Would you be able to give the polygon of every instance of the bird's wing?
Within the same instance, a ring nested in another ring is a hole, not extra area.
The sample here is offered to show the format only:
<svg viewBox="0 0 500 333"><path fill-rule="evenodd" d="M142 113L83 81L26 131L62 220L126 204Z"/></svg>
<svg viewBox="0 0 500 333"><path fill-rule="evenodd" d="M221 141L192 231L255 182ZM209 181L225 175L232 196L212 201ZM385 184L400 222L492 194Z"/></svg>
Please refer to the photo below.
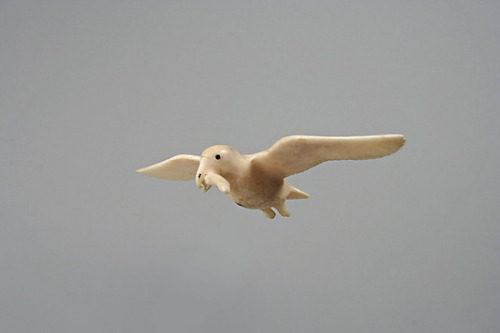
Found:
<svg viewBox="0 0 500 333"><path fill-rule="evenodd" d="M259 153L255 154L253 159L259 166L269 170L283 177L289 176L306 170L326 161L335 160L358 160L380 158L396 152L403 146L406 140L403 135L382 135L360 136L338 137L316 136L307 136L297 135L282 138L268 149Z"/></svg>
<svg viewBox="0 0 500 333"><path fill-rule="evenodd" d="M139 173L158 178L169 180L187 180L194 179L200 162L201 157L200 156L185 154L180 154L166 160L150 166L137 170Z"/></svg>

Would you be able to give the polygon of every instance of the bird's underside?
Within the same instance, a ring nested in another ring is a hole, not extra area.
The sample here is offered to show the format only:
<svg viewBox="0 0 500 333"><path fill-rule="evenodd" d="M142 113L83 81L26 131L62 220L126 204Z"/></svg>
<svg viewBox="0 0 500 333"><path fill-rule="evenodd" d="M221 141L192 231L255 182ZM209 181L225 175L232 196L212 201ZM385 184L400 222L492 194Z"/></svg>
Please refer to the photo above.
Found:
<svg viewBox="0 0 500 333"><path fill-rule="evenodd" d="M213 146L206 149L200 156L184 154L175 156L164 161L136 171L150 176L170 180L184 180L195 179L198 187L206 191L214 186L227 195L237 204L245 208L262 210L266 217L274 218L276 214L273 209L277 210L279 214L286 217L291 215L285 204L285 200L309 198L308 194L299 190L284 180L288 176L305 171L325 161L342 160L356 160L380 158L391 154L399 150L406 143L403 135L374 135L372 136L342 137L292 136L282 138L268 149L258 153L249 155L243 154L231 147L222 145Z"/></svg>
<svg viewBox="0 0 500 333"><path fill-rule="evenodd" d="M279 214L286 217L290 216L290 212L285 205L285 200L296 199L302 199L309 198L308 194L296 188L284 180L279 178L274 180L270 179L265 180L254 176L252 182L245 179L238 179L234 180L229 177L232 190L228 195L234 202L240 206L251 209L261 209L268 218L274 218L276 214L273 210L273 208L277 210Z"/></svg>
<svg viewBox="0 0 500 333"><path fill-rule="evenodd" d="M279 199L276 201L271 203L271 205L267 207L263 206L258 208L265 214L265 216L272 219L277 215L272 208L276 209L281 216L285 217L289 217L290 213L285 204L285 200L298 199L304 199L309 198L308 194L296 188L284 180L282 187L280 190L281 193L278 196Z"/></svg>

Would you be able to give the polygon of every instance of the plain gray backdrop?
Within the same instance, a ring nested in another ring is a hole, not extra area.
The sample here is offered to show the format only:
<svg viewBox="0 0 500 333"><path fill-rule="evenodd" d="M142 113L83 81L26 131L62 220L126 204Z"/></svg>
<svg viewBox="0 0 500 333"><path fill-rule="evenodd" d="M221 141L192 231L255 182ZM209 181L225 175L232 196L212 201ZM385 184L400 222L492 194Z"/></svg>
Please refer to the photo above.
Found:
<svg viewBox="0 0 500 333"><path fill-rule="evenodd" d="M500 2L496 1L4 1L0 2L0 82L1 216L0 233L0 332L500 332L499 116L500 98ZM137 174L135 170L180 153L200 154L208 145L228 144L247 154L261 151L285 135L360 135L402 133L408 143L399 153L379 160L330 162L288 179L312 198L288 202L292 217L267 220L261 212L240 208L215 189L203 194L193 182L169 182Z"/></svg>

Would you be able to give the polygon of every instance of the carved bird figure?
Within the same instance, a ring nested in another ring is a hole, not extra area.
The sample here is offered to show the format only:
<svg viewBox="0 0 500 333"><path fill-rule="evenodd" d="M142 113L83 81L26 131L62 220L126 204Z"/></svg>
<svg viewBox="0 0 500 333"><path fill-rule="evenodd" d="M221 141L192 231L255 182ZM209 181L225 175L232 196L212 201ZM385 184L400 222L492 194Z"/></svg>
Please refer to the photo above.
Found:
<svg viewBox="0 0 500 333"><path fill-rule="evenodd" d="M162 162L137 170L139 173L158 178L178 181L195 179L199 189L203 188L206 193L213 185L227 195L238 205L250 209L260 209L267 218L274 218L276 214L273 208L286 218L291 215L285 204L285 200L310 198L308 194L296 188L283 179L287 177L305 171L326 161L341 160L362 160L379 158L395 153L404 145L406 140L402 134L390 135L350 136L343 137L294 135L285 137L279 140L268 149L254 154L246 155L227 145L217 145L209 147L202 152L201 156L186 154L177 155Z"/></svg>

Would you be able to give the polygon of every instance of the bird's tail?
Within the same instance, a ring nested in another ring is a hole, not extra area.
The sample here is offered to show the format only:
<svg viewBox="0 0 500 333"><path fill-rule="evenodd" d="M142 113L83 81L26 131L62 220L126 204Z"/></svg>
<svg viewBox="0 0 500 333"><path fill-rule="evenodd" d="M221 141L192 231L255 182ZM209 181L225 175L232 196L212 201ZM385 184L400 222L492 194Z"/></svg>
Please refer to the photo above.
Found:
<svg viewBox="0 0 500 333"><path fill-rule="evenodd" d="M292 199L306 199L310 197L308 194L298 189L287 182L285 180L285 184L284 185L288 193L286 196L286 198L287 200Z"/></svg>

